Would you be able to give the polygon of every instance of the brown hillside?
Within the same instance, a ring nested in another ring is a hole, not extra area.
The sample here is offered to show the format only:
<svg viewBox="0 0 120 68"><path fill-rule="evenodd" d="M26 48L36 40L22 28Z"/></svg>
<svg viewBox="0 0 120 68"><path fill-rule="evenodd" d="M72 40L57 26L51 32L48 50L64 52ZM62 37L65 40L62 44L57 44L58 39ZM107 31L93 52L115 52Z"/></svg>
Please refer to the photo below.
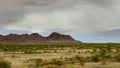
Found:
<svg viewBox="0 0 120 68"><path fill-rule="evenodd" d="M30 34L20 34L22 35L14 34L10 34L5 36L1 35L0 36L0 43L3 44L30 44L37 43L35 44L40 43L78 43L78 41L77 41L70 36L71 35L66 35L55 32L53 32L53 33L48 36L49 37L44 37L40 35L37 33L33 33L29 35Z"/></svg>

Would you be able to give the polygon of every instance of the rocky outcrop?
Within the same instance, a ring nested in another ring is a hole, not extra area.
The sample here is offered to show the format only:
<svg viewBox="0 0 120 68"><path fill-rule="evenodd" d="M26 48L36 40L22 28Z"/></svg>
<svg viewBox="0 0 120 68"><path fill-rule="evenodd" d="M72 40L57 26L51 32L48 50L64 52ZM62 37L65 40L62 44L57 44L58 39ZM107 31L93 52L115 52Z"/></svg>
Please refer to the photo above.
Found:
<svg viewBox="0 0 120 68"><path fill-rule="evenodd" d="M77 41L73 39L70 35L66 35L60 34L56 32L54 32L49 36L47 37L49 41L63 41L67 42L66 41L70 42L73 41Z"/></svg>

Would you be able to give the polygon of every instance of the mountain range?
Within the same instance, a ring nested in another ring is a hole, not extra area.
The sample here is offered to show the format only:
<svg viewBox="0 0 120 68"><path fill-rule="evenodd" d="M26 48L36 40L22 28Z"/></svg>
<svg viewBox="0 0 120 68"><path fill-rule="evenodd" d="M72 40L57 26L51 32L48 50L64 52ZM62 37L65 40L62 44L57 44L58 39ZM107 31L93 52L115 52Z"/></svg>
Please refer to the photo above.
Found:
<svg viewBox="0 0 120 68"><path fill-rule="evenodd" d="M53 33L46 37L44 37L38 34L39 33L25 34L20 34L22 35L14 34L4 35L0 35L0 44L34 44L47 43L47 44L52 43L78 43L78 41L73 38L69 35L66 35L55 32L53 32Z"/></svg>

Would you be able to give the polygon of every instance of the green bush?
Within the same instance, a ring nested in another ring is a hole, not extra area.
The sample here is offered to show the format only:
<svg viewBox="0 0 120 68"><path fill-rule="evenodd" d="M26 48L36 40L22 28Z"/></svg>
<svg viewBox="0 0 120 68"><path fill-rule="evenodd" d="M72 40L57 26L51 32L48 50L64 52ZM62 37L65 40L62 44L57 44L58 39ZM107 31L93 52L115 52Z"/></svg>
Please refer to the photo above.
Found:
<svg viewBox="0 0 120 68"><path fill-rule="evenodd" d="M11 63L7 61L1 60L0 61L0 68L11 68Z"/></svg>
<svg viewBox="0 0 120 68"><path fill-rule="evenodd" d="M30 50L26 50L25 49L24 54L32 54L32 51Z"/></svg>
<svg viewBox="0 0 120 68"><path fill-rule="evenodd" d="M64 62L62 59L53 59L45 61L41 64L44 66L45 65L54 65L61 66L65 63Z"/></svg>
<svg viewBox="0 0 120 68"><path fill-rule="evenodd" d="M118 55L117 55L114 57L117 62L120 62L120 54Z"/></svg>
<svg viewBox="0 0 120 68"><path fill-rule="evenodd" d="M45 65L44 68L62 68L60 66L54 65Z"/></svg>
<svg viewBox="0 0 120 68"><path fill-rule="evenodd" d="M99 62L101 60L101 56L99 55L95 55L91 57L92 59L92 61L97 62Z"/></svg>
<svg viewBox="0 0 120 68"><path fill-rule="evenodd" d="M59 65L60 66L64 64L64 62L62 60L58 59L52 59L52 63L56 65Z"/></svg>
<svg viewBox="0 0 120 68"><path fill-rule="evenodd" d="M41 59L36 59L35 62L35 68L39 68L41 65L43 61L43 59L39 58Z"/></svg>
<svg viewBox="0 0 120 68"><path fill-rule="evenodd" d="M86 65L85 64L85 62L82 57L81 57L77 55L76 57L75 55L75 60L82 66Z"/></svg>

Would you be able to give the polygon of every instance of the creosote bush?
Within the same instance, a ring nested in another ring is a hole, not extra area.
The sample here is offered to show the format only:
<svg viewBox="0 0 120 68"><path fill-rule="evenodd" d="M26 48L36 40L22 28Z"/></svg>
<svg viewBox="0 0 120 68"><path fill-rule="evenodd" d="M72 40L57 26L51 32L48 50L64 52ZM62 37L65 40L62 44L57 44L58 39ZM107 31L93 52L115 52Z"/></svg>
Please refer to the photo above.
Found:
<svg viewBox="0 0 120 68"><path fill-rule="evenodd" d="M101 60L101 56L99 55L95 55L91 57L93 62L99 62Z"/></svg>
<svg viewBox="0 0 120 68"><path fill-rule="evenodd" d="M43 66L46 65L55 65L62 66L64 63L65 62L61 59L53 59L49 60L44 60L42 64Z"/></svg>
<svg viewBox="0 0 120 68"><path fill-rule="evenodd" d="M9 62L4 60L0 60L0 68L11 68L11 63Z"/></svg>
<svg viewBox="0 0 120 68"><path fill-rule="evenodd" d="M70 64L75 64L76 63L82 66L86 65L85 64L85 59L84 61L83 57L81 57L78 55L74 56L76 57L67 58L66 56L65 61L65 63Z"/></svg>
<svg viewBox="0 0 120 68"><path fill-rule="evenodd" d="M53 65L49 64L51 65L45 65L44 68L61 68L61 67L57 65Z"/></svg>
<svg viewBox="0 0 120 68"><path fill-rule="evenodd" d="M48 68L58 68L63 65L64 65L64 60L60 58L48 59L43 59L40 58L36 59L32 59L28 60L28 64L30 62L34 62L33 67L34 68L42 68L40 67L45 68L43 67Z"/></svg>
<svg viewBox="0 0 120 68"><path fill-rule="evenodd" d="M35 68L39 68L41 65L43 61L43 59L39 58L40 59L36 59L35 62Z"/></svg>
<svg viewBox="0 0 120 68"><path fill-rule="evenodd" d="M81 57L77 55L76 57L75 55L75 58L80 65L83 66L85 65L85 62L82 57Z"/></svg>
<svg viewBox="0 0 120 68"><path fill-rule="evenodd" d="M24 54L32 54L32 50L26 50L25 49Z"/></svg>
<svg viewBox="0 0 120 68"><path fill-rule="evenodd" d="M115 61L120 62L120 54L119 54L114 57L115 59Z"/></svg>

